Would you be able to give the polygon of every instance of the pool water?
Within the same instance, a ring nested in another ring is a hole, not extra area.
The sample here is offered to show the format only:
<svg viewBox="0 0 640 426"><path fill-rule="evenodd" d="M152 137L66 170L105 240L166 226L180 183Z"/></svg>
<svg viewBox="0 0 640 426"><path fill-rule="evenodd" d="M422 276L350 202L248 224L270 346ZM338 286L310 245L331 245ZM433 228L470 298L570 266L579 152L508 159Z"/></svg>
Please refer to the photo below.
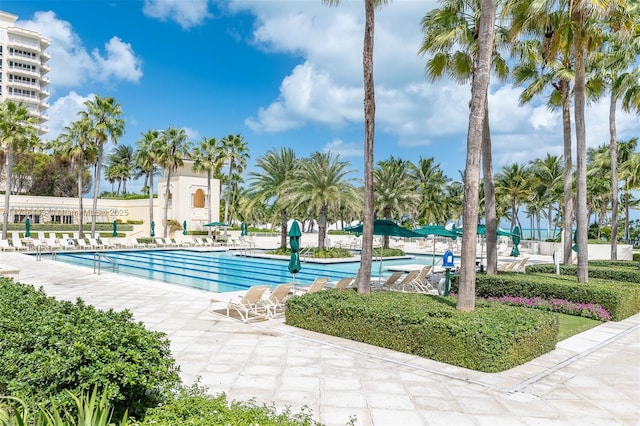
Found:
<svg viewBox="0 0 640 426"><path fill-rule="evenodd" d="M216 292L224 292L244 290L253 285L264 284L272 286L292 281L292 275L288 269L288 261L239 256L232 252L207 252L184 250L175 250L110 251L103 254L113 261L112 263L101 257L101 271L110 272L115 262L119 273ZM359 262L328 264L302 263L302 268L295 278L296 283L309 284L317 277L329 277L331 282L347 276L355 276L360 265ZM94 262L94 252L65 252L56 254L55 260L93 268ZM410 264L432 264L432 256L418 255L409 259L383 260L382 276L388 273L383 269L388 266ZM379 261L374 261L372 267L372 277L379 277Z"/></svg>

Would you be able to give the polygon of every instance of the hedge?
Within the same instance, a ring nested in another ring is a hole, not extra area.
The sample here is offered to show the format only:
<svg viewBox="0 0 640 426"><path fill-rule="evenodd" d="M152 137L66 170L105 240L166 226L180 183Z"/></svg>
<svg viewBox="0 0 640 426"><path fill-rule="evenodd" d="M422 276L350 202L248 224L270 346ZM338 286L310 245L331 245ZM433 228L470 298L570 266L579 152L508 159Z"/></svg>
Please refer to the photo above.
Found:
<svg viewBox="0 0 640 426"><path fill-rule="evenodd" d="M630 261L589 261L588 274L589 278L628 282L631 283L640 283L640 270L637 263ZM538 273L555 274L555 265L551 264L533 264L526 267L528 273ZM564 275L577 276L577 265L560 265L560 274Z"/></svg>
<svg viewBox="0 0 640 426"><path fill-rule="evenodd" d="M170 353L169 339L162 333L149 331L139 322L134 322L130 312L100 311L78 299L75 303L48 298L43 291L5 279L0 279L0 394L13 395L29 401L50 401L62 409L72 409L74 404L67 390L78 394L95 386L107 389L108 399L115 409L116 416L127 410L134 416L142 414L147 408L155 406L179 383L178 368Z"/></svg>
<svg viewBox="0 0 640 426"><path fill-rule="evenodd" d="M479 371L494 372L510 369L542 355L555 347L558 329L558 314L479 301L474 312L466 313L455 309L455 299L414 293L375 292L361 296L354 291L327 290L288 299L285 313L285 323L293 326L411 354Z"/></svg>
<svg viewBox="0 0 640 426"><path fill-rule="evenodd" d="M528 274L512 273L500 273L496 275L476 274L476 297L484 298L509 296L530 297L540 297L546 299L561 299L574 302L598 304L610 313L613 321L618 321L640 312L640 285L635 283L615 281L591 278L587 284L580 284L574 276L537 273L529 273L535 265L527 268ZM452 281L452 291L457 292L458 284L458 275Z"/></svg>

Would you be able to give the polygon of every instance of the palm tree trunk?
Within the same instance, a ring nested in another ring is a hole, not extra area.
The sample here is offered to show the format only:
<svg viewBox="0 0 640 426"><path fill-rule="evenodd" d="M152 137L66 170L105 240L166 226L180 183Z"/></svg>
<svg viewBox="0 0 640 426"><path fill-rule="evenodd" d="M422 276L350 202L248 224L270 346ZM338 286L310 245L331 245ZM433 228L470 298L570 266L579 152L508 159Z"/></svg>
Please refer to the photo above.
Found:
<svg viewBox="0 0 640 426"><path fill-rule="evenodd" d="M584 35L583 35L585 23L584 11L578 8L572 14L572 21L576 23L576 31L574 35L575 71L574 102L575 126L576 130L576 159L577 171L576 212L577 234L578 260L577 275L579 283L588 283L588 248L587 244L588 228L587 207L586 162L587 158L585 114L585 80Z"/></svg>
<svg viewBox="0 0 640 426"><path fill-rule="evenodd" d="M171 169L169 168L167 175L167 182L165 192L164 208L163 233L163 237L167 239L168 217L168 213L169 199L170 189Z"/></svg>
<svg viewBox="0 0 640 426"><path fill-rule="evenodd" d="M563 263L567 265L571 264L573 231L573 185L572 162L571 112L570 111L570 101L569 82L563 79L560 84L562 95L563 136L564 150L564 164L563 213L564 225L563 232L564 236L563 255Z"/></svg>
<svg viewBox="0 0 640 426"><path fill-rule="evenodd" d="M154 220L153 209L154 194L153 189L153 166L152 166L148 176L149 182L149 216L150 222L149 220L150 231L149 235L151 235L151 224Z"/></svg>
<svg viewBox="0 0 640 426"><path fill-rule="evenodd" d="M373 153L375 126L375 99L373 71L374 23L375 11L375 0L365 0L365 25L363 49L363 59L364 101L365 134L364 153L364 191L363 224L361 259L361 265L357 275L358 294L370 294L371 269L372 263L373 230L374 220L374 181L373 177L374 163Z"/></svg>
<svg viewBox="0 0 640 426"><path fill-rule="evenodd" d="M79 229L79 238L82 238L84 234L83 223L84 219L83 198L83 176L84 168L79 166L78 179L78 189L79 211L78 227Z"/></svg>
<svg viewBox="0 0 640 426"><path fill-rule="evenodd" d="M7 163L6 172L6 180L4 202L3 229L2 227L2 239L7 239L7 233L9 214L10 199L12 178L13 159L14 155L12 146L8 146L7 149L6 165Z"/></svg>
<svg viewBox="0 0 640 426"><path fill-rule="evenodd" d="M619 204L618 201L618 169L617 165L618 159L618 154L616 125L616 121L615 117L616 113L616 106L617 102L616 98L612 93L610 101L609 119L610 139L611 176L611 192L612 200L611 223L611 260L617 260L617 245L618 223Z"/></svg>
<svg viewBox="0 0 640 426"><path fill-rule="evenodd" d="M487 247L487 274L497 274L497 219L495 193L495 189L492 166L492 148L489 121L489 116L488 97L486 97L485 106L485 115L483 124L482 145L482 162L484 182L485 206L486 235Z"/></svg>
<svg viewBox="0 0 640 426"><path fill-rule="evenodd" d="M285 249L287 245L287 229L288 217L287 212L285 209L281 209L280 213L281 217L281 237L280 248Z"/></svg>
<svg viewBox="0 0 640 426"><path fill-rule="evenodd" d="M327 220L328 211L328 207L325 203L320 209L318 220L318 246L319 250L323 250L325 246L325 240Z"/></svg>
<svg viewBox="0 0 640 426"><path fill-rule="evenodd" d="M496 0L481 0L481 14L479 30L477 65L472 84L472 91L467 143L467 153L464 183L462 256L458 301L456 306L458 310L469 312L475 309L475 286L476 272L475 268L477 223L478 223L478 206L480 179L480 157L482 145L485 114L486 100L490 78L491 58L493 47L495 13L496 9Z"/></svg>
<svg viewBox="0 0 640 426"><path fill-rule="evenodd" d="M228 225L229 217L229 207L231 199L231 186L232 188L231 182L233 170L234 162L232 157L229 164L229 169L227 185L227 190L225 202L225 208L224 223ZM227 226L224 229L224 238L227 239Z"/></svg>
<svg viewBox="0 0 640 426"><path fill-rule="evenodd" d="M97 209L98 194L100 182L101 164L102 153L102 149L99 149L98 156L96 162L94 166L94 181L93 196L92 219L91 234L91 238L95 238Z"/></svg>

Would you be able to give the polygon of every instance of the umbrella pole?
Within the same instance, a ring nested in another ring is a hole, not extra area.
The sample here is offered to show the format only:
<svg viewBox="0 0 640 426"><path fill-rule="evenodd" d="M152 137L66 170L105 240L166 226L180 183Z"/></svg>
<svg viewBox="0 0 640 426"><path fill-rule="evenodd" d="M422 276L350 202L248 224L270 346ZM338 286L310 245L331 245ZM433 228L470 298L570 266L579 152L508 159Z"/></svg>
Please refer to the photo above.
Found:
<svg viewBox="0 0 640 426"><path fill-rule="evenodd" d="M435 234L433 235L432 248L432 269L435 265Z"/></svg>
<svg viewBox="0 0 640 426"><path fill-rule="evenodd" d="M381 281L382 271L382 262L383 246L382 246L380 250L380 256L379 273L379 282Z"/></svg>

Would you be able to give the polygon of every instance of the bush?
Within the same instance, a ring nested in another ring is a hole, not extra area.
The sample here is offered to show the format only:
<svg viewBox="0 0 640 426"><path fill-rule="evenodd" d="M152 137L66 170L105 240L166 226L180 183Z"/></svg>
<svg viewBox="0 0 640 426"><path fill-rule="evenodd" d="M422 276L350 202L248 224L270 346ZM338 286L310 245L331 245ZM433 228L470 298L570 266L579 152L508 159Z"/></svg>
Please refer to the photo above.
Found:
<svg viewBox="0 0 640 426"><path fill-rule="evenodd" d="M315 247L313 247L309 253L305 256L310 256L314 258L348 258L353 257L352 253L349 250L335 247L331 248L324 248L322 251ZM291 248L277 248L279 249L267 251L266 253L269 254L285 256L291 256Z"/></svg>
<svg viewBox="0 0 640 426"><path fill-rule="evenodd" d="M547 300L556 299L579 303L589 303L599 305L611 314L612 320L618 321L640 312L640 284L599 279L590 279L587 284L579 284L575 276L535 273L520 274L516 273L501 273L497 275L476 274L476 297L485 298L510 296L525 297L540 297ZM452 281L452 291L457 293L459 276L453 276ZM538 267L538 265L533 265L526 270L530 271L533 266Z"/></svg>
<svg viewBox="0 0 640 426"><path fill-rule="evenodd" d="M588 274L589 278L602 279L614 281L633 283L640 283L640 271L637 264L631 261L620 261L596 260L589 262ZM551 264L533 264L526 267L528 273L536 273L555 274L555 265ZM572 276L577 276L577 265L560 265L560 274Z"/></svg>
<svg viewBox="0 0 640 426"><path fill-rule="evenodd" d="M43 291L5 279L0 279L0 394L14 395L30 401L49 401L62 410L73 409L74 403L67 390L78 394L95 386L106 389L108 399L118 417L127 410L134 415L140 415L148 408L157 405L179 381L178 369L170 353L169 341L164 334L147 330L142 323L135 323L130 312L99 311L79 299L74 303L47 297Z"/></svg>
<svg viewBox="0 0 640 426"><path fill-rule="evenodd" d="M479 300L473 313L466 313L456 310L454 299L413 293L377 292L361 295L353 291L327 290L289 299L285 311L286 323L293 326L374 345L480 371L493 372L502 371L519 365L554 349L558 330L558 315L553 313L509 306Z"/></svg>

